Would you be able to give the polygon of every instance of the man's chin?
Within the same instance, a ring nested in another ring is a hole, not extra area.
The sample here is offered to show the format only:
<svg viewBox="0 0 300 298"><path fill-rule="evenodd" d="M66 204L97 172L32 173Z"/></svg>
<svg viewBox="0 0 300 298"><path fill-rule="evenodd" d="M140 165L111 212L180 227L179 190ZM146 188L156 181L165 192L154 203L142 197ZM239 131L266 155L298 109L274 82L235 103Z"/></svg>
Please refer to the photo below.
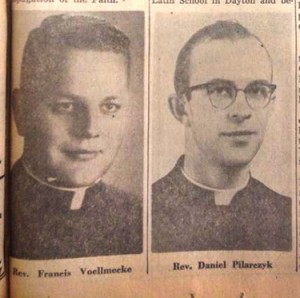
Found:
<svg viewBox="0 0 300 298"><path fill-rule="evenodd" d="M64 159L64 162L58 166L57 161L52 167L54 175L56 175L54 184L58 186L70 188L88 187L92 186L96 183L102 179L102 178L110 168L112 164L114 159L112 157L109 161L108 157L105 161L104 159L98 160L93 160L86 162L74 162L69 161L69 165Z"/></svg>
<svg viewBox="0 0 300 298"><path fill-rule="evenodd" d="M90 172L89 175L82 173L79 174L73 173L70 175L62 175L60 179L57 179L57 182L60 186L70 188L90 187L98 182L102 179L103 173L96 173L92 175L91 174Z"/></svg>
<svg viewBox="0 0 300 298"><path fill-rule="evenodd" d="M235 169L241 168L241 169L249 166L249 165L254 157L250 158L242 157L244 158L233 157L235 158L227 158L222 161L221 164L224 168L237 168Z"/></svg>
<svg viewBox="0 0 300 298"><path fill-rule="evenodd" d="M240 167L242 168L248 166L252 161L256 155L260 147L256 146L250 146L247 148L228 148L228 150L224 150L224 151L221 157L221 164L222 164L227 167Z"/></svg>

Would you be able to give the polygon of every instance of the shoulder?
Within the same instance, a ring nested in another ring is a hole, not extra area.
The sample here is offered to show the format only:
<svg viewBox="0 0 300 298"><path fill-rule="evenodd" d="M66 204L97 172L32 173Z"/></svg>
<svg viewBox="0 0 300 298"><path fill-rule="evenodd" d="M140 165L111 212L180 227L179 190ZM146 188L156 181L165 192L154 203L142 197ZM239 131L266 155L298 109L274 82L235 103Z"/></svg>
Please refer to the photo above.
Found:
<svg viewBox="0 0 300 298"><path fill-rule="evenodd" d="M179 203L183 196L184 187L181 187L181 180L177 173L173 170L162 178L155 182L152 186L152 208L155 213L159 213L163 212L164 208L168 208Z"/></svg>
<svg viewBox="0 0 300 298"><path fill-rule="evenodd" d="M22 164L22 161L20 160L18 160L13 166L10 174L12 178L11 180L15 181L17 179L22 179L28 176Z"/></svg>
<svg viewBox="0 0 300 298"><path fill-rule="evenodd" d="M163 189L165 190L168 189L172 189L175 187L176 187L178 180L178 176L176 175L174 175L173 170L166 175L158 180L154 183L153 182L152 189L154 192L159 191Z"/></svg>
<svg viewBox="0 0 300 298"><path fill-rule="evenodd" d="M123 247L122 254L127 253L141 253L143 249L143 210L142 206L143 202L142 197L136 196L130 193L125 192L114 187L110 185L105 185L105 189L104 191L105 195L106 207L106 216L110 217L112 221L116 222L116 227L115 232L120 239L116 241Z"/></svg>
<svg viewBox="0 0 300 298"><path fill-rule="evenodd" d="M247 203L245 204L248 210L252 210L256 222L255 226L259 227L261 233L268 235L267 243L269 243L268 247L272 247L276 250L291 250L292 240L292 199L277 192L276 192L257 179L251 178L244 197Z"/></svg>
<svg viewBox="0 0 300 298"><path fill-rule="evenodd" d="M125 204L131 205L133 206L137 206L141 205L142 199L140 196L137 196L119 189L111 185L104 184L104 193L106 197L111 199L115 199L114 201L118 204L122 205Z"/></svg>
<svg viewBox="0 0 300 298"><path fill-rule="evenodd" d="M245 199L248 203L256 207L257 212L268 214L268 218L276 218L281 221L283 220L289 222L290 222L291 218L292 206L292 199L289 197L276 192L267 186L263 183L254 178L251 178L248 185L243 193Z"/></svg>
<svg viewBox="0 0 300 298"><path fill-rule="evenodd" d="M10 176L9 185L10 183L10 188L13 189L13 194L15 195L22 194L22 196L29 191L29 192L36 191L41 191L41 190L39 186L40 184L31 177L26 171L21 160L19 159L14 165L11 171Z"/></svg>
<svg viewBox="0 0 300 298"><path fill-rule="evenodd" d="M182 190L185 183L185 178L182 173L181 168L181 166L183 162L183 157L181 157L173 168L168 174L161 178L152 185L152 195L154 196L165 193L166 194L178 194L178 191Z"/></svg>
<svg viewBox="0 0 300 298"><path fill-rule="evenodd" d="M116 213L119 213L119 216L123 216L127 218L131 221L140 221L142 216L142 196L137 196L119 189L114 187L115 186L104 184L103 189L102 195L103 194L106 202L110 209Z"/></svg>
<svg viewBox="0 0 300 298"><path fill-rule="evenodd" d="M272 201L275 203L288 206L291 206L291 198L287 196L281 194L273 190L260 181L254 178L251 178L249 182L249 191L251 192L261 199L271 202Z"/></svg>
<svg viewBox="0 0 300 298"><path fill-rule="evenodd" d="M181 167L179 167L176 165L169 173L157 181L152 185L152 213L155 218L157 218L171 212L170 210L175 210L179 207L184 205L188 199L188 197L194 195L194 188L185 177L182 173Z"/></svg>

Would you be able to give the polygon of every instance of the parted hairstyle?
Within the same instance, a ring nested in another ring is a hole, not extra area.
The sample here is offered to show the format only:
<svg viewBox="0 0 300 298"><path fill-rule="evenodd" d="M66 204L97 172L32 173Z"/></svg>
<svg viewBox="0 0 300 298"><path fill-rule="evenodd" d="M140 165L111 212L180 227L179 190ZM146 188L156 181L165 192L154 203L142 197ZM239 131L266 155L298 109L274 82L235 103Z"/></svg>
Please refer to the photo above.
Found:
<svg viewBox="0 0 300 298"><path fill-rule="evenodd" d="M253 34L247 29L236 21L224 20L226 21L218 21L211 25L204 27L191 36L189 40L185 43L179 54L177 58L174 79L174 85L177 96L180 97L186 92L189 86L190 66L190 60L191 54L194 48L199 44L203 42L217 40L227 39L233 41L252 37L256 39L266 51L271 61L269 53L260 40L257 36Z"/></svg>
<svg viewBox="0 0 300 298"><path fill-rule="evenodd" d="M36 95L39 91L45 92L50 80L52 85L62 79L64 68L66 61L66 53L71 49L104 51L110 51L119 54L123 54L126 59L129 75L130 55L130 40L124 33L104 20L94 16L86 15L66 15L62 14L48 17L41 23L40 27L33 29L30 33L25 46L22 61L20 87L23 92L30 97Z"/></svg>

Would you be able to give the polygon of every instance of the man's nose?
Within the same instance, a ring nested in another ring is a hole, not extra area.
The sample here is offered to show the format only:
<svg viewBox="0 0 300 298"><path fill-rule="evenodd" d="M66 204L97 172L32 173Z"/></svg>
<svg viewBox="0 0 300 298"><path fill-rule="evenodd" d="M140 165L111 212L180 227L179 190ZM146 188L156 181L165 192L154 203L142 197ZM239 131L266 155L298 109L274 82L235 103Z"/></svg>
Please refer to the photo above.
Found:
<svg viewBox="0 0 300 298"><path fill-rule="evenodd" d="M228 116L231 122L232 121L238 123L244 122L246 120L251 118L252 114L252 110L249 105L247 101L245 93L241 90L237 90L236 98L234 102L228 109Z"/></svg>
<svg viewBox="0 0 300 298"><path fill-rule="evenodd" d="M99 108L93 108L85 109L81 115L80 116L77 123L75 133L77 137L84 138L96 138L100 136L101 130L100 125L101 127L101 115Z"/></svg>

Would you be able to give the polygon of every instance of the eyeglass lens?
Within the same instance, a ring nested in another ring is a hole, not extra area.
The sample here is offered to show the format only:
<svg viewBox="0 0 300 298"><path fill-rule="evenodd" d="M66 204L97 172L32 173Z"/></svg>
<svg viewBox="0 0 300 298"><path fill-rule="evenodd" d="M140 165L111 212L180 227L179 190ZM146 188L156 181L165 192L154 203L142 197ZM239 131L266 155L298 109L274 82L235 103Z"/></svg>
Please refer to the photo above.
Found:
<svg viewBox="0 0 300 298"><path fill-rule="evenodd" d="M208 95L213 106L218 109L225 109L231 105L236 99L238 91L241 91L245 93L246 99L249 106L253 109L260 109L265 107L269 103L272 92L275 90L275 85L271 85L259 82L255 82L251 83L244 89L239 89L234 85L229 83L221 82L214 83L209 83L205 85Z"/></svg>

